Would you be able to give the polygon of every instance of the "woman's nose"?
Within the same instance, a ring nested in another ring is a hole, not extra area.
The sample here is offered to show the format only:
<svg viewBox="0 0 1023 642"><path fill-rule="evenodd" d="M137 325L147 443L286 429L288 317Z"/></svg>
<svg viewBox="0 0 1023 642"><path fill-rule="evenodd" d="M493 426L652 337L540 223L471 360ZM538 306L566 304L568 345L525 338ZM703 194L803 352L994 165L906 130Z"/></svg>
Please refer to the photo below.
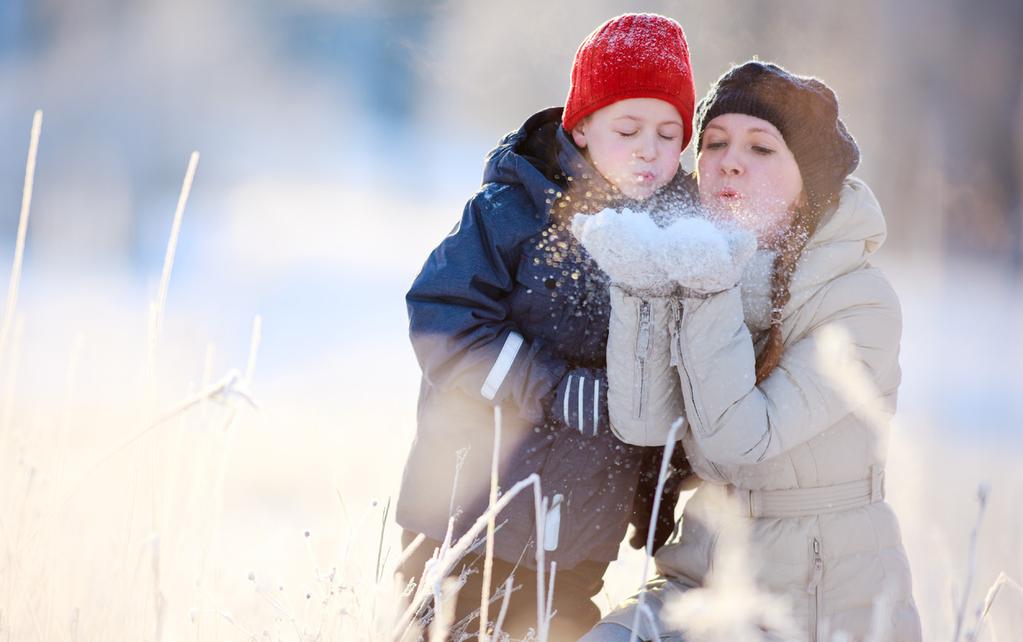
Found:
<svg viewBox="0 0 1023 642"><path fill-rule="evenodd" d="M744 168L737 154L728 149L721 159L720 169L723 174L730 175L739 175L743 173Z"/></svg>

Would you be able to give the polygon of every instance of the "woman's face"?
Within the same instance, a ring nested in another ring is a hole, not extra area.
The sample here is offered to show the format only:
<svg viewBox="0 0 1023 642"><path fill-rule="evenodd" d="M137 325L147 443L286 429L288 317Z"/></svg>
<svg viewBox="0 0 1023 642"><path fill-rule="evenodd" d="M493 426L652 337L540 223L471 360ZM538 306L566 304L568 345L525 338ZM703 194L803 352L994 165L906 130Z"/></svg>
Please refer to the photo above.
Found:
<svg viewBox="0 0 1023 642"><path fill-rule="evenodd" d="M729 113L716 117L707 124L697 159L697 179L702 203L713 215L732 222L756 234L760 247L774 247L792 222L795 210L802 200L802 180L798 165L777 128L766 120L743 114Z"/></svg>
<svg viewBox="0 0 1023 642"><path fill-rule="evenodd" d="M596 111L572 130L573 139L601 174L627 197L640 200L645 199L672 180L678 170L684 132L683 122L676 108L666 101L652 98L633 98L618 101Z"/></svg>

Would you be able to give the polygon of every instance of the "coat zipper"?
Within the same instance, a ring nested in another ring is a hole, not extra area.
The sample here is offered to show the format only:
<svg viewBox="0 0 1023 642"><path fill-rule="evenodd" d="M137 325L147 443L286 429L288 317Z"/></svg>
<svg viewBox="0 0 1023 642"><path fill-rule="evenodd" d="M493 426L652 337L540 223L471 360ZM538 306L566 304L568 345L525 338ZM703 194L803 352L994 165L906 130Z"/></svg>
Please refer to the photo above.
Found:
<svg viewBox="0 0 1023 642"><path fill-rule="evenodd" d="M634 385L633 418L638 419L642 418L645 387L645 366L649 349L651 324L651 303L642 299L639 310L639 328L635 353L638 376L636 384Z"/></svg>
<svg viewBox="0 0 1023 642"><path fill-rule="evenodd" d="M810 619L810 642L819 642L823 640L821 629L821 615L822 598L820 585L823 573L823 564L821 554L821 543L819 538L815 536L812 540L812 561L813 565L812 576L807 588L807 592L814 596L814 603L811 608Z"/></svg>
<svg viewBox="0 0 1023 642"><path fill-rule="evenodd" d="M675 342L676 340L676 350L679 356L680 363L677 365L680 369L685 370L685 364L688 359L684 352L682 337L682 325L684 313L683 305L680 300L673 308L673 314L676 331ZM691 378L687 372L686 381L688 385L690 396L688 397L692 400L691 409L687 404L686 413L692 412L698 420L698 424L703 428L703 422L697 407L697 402L695 398L695 390L692 384Z"/></svg>
<svg viewBox="0 0 1023 642"><path fill-rule="evenodd" d="M682 329L683 305L681 301L676 300L672 308L676 332L675 333L675 351L678 357L678 363L674 364L680 371L684 368L684 364L687 359L683 356ZM687 415L691 412L699 421L700 417L695 398L695 390L691 382L691 377L686 377L689 389L691 404L686 404L685 411ZM729 479L720 468L716 462L707 459L706 461L720 480L725 480ZM688 425L692 425L692 421L688 421ZM702 425L702 419L698 422Z"/></svg>

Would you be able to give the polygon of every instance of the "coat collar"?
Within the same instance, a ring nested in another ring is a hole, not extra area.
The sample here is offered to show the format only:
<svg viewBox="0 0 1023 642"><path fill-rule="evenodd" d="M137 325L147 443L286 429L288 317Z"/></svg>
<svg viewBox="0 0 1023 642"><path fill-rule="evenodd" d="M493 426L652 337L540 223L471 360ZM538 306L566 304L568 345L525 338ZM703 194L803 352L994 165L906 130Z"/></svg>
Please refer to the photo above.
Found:
<svg viewBox="0 0 1023 642"><path fill-rule="evenodd" d="M883 244L886 237L886 224L878 201L868 186L858 178L848 177L844 182L837 205L828 211L801 254L790 284L790 299L782 312L782 319L787 318L809 300L821 287L838 277L862 267ZM747 266L741 284L746 323L752 330L760 331L770 327L770 285L775 252L770 250L758 250Z"/></svg>

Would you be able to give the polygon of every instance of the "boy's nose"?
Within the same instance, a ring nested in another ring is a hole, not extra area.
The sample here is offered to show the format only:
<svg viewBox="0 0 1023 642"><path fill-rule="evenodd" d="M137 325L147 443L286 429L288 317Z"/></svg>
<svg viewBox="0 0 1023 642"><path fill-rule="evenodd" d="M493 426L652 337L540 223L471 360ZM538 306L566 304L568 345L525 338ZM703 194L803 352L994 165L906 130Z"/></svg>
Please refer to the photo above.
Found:
<svg viewBox="0 0 1023 642"><path fill-rule="evenodd" d="M638 158L645 161L652 161L656 156L656 147L652 141L648 140L644 140L636 150L635 149L634 155Z"/></svg>

